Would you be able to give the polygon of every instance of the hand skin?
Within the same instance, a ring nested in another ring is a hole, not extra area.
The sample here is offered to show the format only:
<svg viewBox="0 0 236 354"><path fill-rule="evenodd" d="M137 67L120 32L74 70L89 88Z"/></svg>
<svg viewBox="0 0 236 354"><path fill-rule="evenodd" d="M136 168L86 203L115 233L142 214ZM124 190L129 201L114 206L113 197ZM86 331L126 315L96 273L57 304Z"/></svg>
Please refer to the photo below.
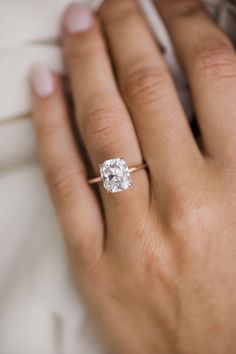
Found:
<svg viewBox="0 0 236 354"><path fill-rule="evenodd" d="M201 132L201 150L193 137L170 74L159 49L134 0L106 0L96 17L81 5L74 4L66 11L63 29L63 42L65 59L73 95L78 127L94 169L94 175L98 175L98 165L106 159L123 156L131 167L146 161L148 169L132 174L133 186L128 191L108 195L100 185L100 202L93 188L87 184L88 174L73 137L68 110L60 78L56 74L41 70L33 73L33 97L34 119L45 173L64 231L75 281L82 292L92 319L109 352L113 354L236 354L236 214L236 61L234 48L227 38L208 16L203 6L196 0L156 0L156 5L168 29L189 82Z"/></svg>

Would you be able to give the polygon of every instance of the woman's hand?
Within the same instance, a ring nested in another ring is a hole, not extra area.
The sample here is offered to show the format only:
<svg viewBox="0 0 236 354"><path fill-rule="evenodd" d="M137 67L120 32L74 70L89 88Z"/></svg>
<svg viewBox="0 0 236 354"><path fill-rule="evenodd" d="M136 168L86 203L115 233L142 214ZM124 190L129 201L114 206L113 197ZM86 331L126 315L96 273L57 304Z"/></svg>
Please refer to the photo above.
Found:
<svg viewBox="0 0 236 354"><path fill-rule="evenodd" d="M96 19L81 5L72 5L65 15L63 37L65 58L73 94L78 127L97 175L100 163L107 159L124 156L130 166L146 162L149 167L132 174L133 187L123 193L109 194L100 186L101 203L87 180L87 172L76 145L69 121L68 109L59 77L41 68L33 72L35 122L45 173L64 229L75 278L81 289L92 316L111 353L124 354L184 353L193 354L230 354L236 351L235 337L236 333L236 151L236 59L232 44L208 16L198 0L156 0L156 4L167 26L190 84L202 138L200 150L191 132L172 79L161 53L134 1L130 0L106 0Z"/></svg>

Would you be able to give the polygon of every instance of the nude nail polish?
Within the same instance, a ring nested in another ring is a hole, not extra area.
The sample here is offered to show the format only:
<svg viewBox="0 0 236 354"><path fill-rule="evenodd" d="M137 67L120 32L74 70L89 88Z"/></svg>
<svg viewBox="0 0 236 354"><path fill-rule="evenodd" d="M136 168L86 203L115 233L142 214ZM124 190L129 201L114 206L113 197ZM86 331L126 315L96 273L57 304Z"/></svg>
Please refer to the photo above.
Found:
<svg viewBox="0 0 236 354"><path fill-rule="evenodd" d="M36 95L42 98L45 98L49 96L54 92L55 86L54 79L52 74L51 71L42 65L35 65L32 70L31 75L32 84L34 91Z"/></svg>
<svg viewBox="0 0 236 354"><path fill-rule="evenodd" d="M64 20L64 26L66 30L69 34L74 34L88 30L92 25L93 23L93 17L91 12L88 8L88 7L82 4L79 4L75 3L71 5L70 5L66 11L65 13Z"/></svg>

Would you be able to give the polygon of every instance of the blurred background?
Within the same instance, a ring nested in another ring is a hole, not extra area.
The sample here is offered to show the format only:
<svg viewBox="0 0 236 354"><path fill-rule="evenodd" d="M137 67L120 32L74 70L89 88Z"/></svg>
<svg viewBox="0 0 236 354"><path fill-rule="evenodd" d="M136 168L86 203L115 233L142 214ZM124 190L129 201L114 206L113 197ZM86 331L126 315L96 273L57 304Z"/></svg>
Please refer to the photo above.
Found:
<svg viewBox="0 0 236 354"><path fill-rule="evenodd" d="M75 293L68 268L61 230L53 210L40 166L34 132L32 126L30 93L28 81L29 71L34 63L43 63L52 69L65 75L60 46L60 26L62 14L70 0L0 0L0 354L97 354L102 353L93 333L79 295ZM186 82L177 62L167 33L150 0L140 0L141 5L155 33L163 47L166 59L175 78L180 95L189 118L193 118L193 113ZM210 12L236 43L236 0L208 0L206 3ZM102 1L86 0L87 4L96 10Z"/></svg>

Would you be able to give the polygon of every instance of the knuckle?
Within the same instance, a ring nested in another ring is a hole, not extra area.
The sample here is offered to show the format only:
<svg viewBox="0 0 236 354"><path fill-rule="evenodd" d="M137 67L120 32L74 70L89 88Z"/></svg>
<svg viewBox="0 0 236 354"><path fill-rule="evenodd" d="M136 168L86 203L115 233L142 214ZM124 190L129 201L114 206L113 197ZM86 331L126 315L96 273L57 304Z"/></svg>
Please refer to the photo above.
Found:
<svg viewBox="0 0 236 354"><path fill-rule="evenodd" d="M88 45L80 46L74 45L76 46L71 46L70 50L67 53L70 63L77 65L77 63L79 60L88 58L96 56L101 52L101 47L99 46L90 46Z"/></svg>
<svg viewBox="0 0 236 354"><path fill-rule="evenodd" d="M143 104L149 104L158 100L165 98L168 94L168 87L167 80L168 82L168 77L165 71L161 68L157 66L143 65L133 70L129 73L124 81L122 90L125 98L132 101Z"/></svg>
<svg viewBox="0 0 236 354"><path fill-rule="evenodd" d="M212 45L213 41L209 44L210 40L199 52L199 53L195 55L195 60L194 58L193 63L195 70L196 74L208 79L213 80L229 79L236 78L236 63L235 56L233 52L230 44L223 41L220 41Z"/></svg>
<svg viewBox="0 0 236 354"><path fill-rule="evenodd" d="M192 234L199 231L201 227L203 220L204 214L204 206L201 206L197 204L199 203L190 202L192 203L187 203L183 206L180 207L174 211L171 214L169 226L171 230L180 235L183 234L188 234L189 231Z"/></svg>
<svg viewBox="0 0 236 354"><path fill-rule="evenodd" d="M198 13L202 13L203 7L202 7L200 2L195 0L183 0L180 2L175 1L177 0L169 0L168 3L168 7L169 15L175 20L191 18L194 16L196 16L200 14Z"/></svg>
<svg viewBox="0 0 236 354"><path fill-rule="evenodd" d="M169 230L175 234L181 235L185 235L198 233L201 229L208 214L208 204L206 198L200 191L198 191L193 187L188 184L184 186L175 188L174 189L171 194L171 198L168 209L167 223Z"/></svg>
<svg viewBox="0 0 236 354"><path fill-rule="evenodd" d="M49 139L50 139L55 136L55 134L63 129L63 120L59 117L55 117L51 119L39 119L37 122L37 130L39 134L39 139L44 139L42 140Z"/></svg>
<svg viewBox="0 0 236 354"><path fill-rule="evenodd" d="M65 51L66 57L71 64L75 63L76 64L79 60L88 58L96 56L105 51L105 45L103 41L93 32L86 32L73 37L68 40L65 44Z"/></svg>
<svg viewBox="0 0 236 354"><path fill-rule="evenodd" d="M135 14L135 10L136 8L133 0L109 0L105 1L100 10L100 12L102 19L106 26L107 25L118 24L122 21L129 19Z"/></svg>
<svg viewBox="0 0 236 354"><path fill-rule="evenodd" d="M120 135L119 132L123 115L123 112L119 108L115 107L98 107L98 108L91 110L84 114L81 123L82 127L81 128L83 136L85 141L92 142L94 147L99 149L102 153L104 149L106 152L110 146L116 144L116 141Z"/></svg>
<svg viewBox="0 0 236 354"><path fill-rule="evenodd" d="M46 172L46 178L48 182L49 188L53 196L56 201L64 201L66 197L66 199L72 199L75 189L74 181L76 181L76 171L67 168L64 163L60 162L53 166L48 168Z"/></svg>
<svg viewBox="0 0 236 354"><path fill-rule="evenodd" d="M91 243L87 240L93 240L98 238L99 232L83 225L84 221L78 215L78 211L79 210L75 209L73 217L75 221L79 226L79 231L80 237L73 227L71 231L69 226L68 229L70 230L65 233L65 238L70 250L71 254L75 256L80 266L86 269L87 274L92 274L97 271L101 264L102 253L102 249L99 247L91 247ZM86 238L84 237L86 234ZM72 211L69 212L72 213Z"/></svg>

